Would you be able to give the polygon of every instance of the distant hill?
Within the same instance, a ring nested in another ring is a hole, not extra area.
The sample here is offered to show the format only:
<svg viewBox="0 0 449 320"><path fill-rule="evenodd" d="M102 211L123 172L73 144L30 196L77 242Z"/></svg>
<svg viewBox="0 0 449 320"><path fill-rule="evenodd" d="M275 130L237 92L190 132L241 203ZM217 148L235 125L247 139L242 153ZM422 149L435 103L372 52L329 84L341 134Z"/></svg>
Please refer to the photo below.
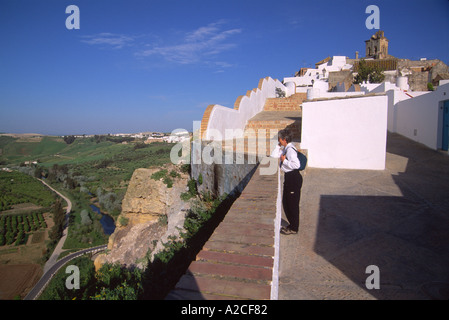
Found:
<svg viewBox="0 0 449 320"><path fill-rule="evenodd" d="M57 154L67 147L66 143L61 139L63 138L48 136L29 134L17 134L19 135L2 134L0 137L0 161L4 164L18 164L24 161L34 161L40 158L48 157Z"/></svg>
<svg viewBox="0 0 449 320"><path fill-rule="evenodd" d="M170 150L172 145L164 143L153 143L155 146L145 145L139 140L128 143L122 143L120 138L111 137L109 140L103 139L97 140L93 137L85 138L76 138L73 143L67 144L62 137L38 135L0 135L0 167L17 166L23 163L38 161L40 166L47 168L55 164L62 165L78 165L90 163L93 166L99 165L101 161L106 160L112 163L118 161L129 167L138 164L145 167L145 162L151 162L150 159L160 157L163 151L164 157L157 161L165 163L165 150Z"/></svg>
<svg viewBox="0 0 449 320"><path fill-rule="evenodd" d="M15 138L21 138L32 137L45 136L41 134L29 133L20 134L12 133L0 133L0 136L9 136Z"/></svg>

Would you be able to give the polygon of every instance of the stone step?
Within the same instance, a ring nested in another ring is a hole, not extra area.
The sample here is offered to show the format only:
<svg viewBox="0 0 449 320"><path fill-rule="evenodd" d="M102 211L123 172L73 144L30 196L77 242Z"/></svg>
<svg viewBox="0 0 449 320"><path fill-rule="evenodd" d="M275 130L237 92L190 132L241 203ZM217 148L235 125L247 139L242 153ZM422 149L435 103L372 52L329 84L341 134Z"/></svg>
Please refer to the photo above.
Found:
<svg viewBox="0 0 449 320"><path fill-rule="evenodd" d="M264 107L264 111L300 111L302 103L307 97L307 93L298 93L286 98L267 98Z"/></svg>
<svg viewBox="0 0 449 320"><path fill-rule="evenodd" d="M221 299L236 300L248 299L267 300L271 298L271 286L274 262L274 221L276 213L276 193L272 190L277 190L277 174L271 175L260 175L261 164L238 199L233 204L223 220L213 233L186 272L181 278L166 299L184 300L189 299L208 299L217 300Z"/></svg>
<svg viewBox="0 0 449 320"><path fill-rule="evenodd" d="M267 256L272 257L274 254L274 250L272 246L267 246L259 244L251 244L249 245L245 243L240 243L225 241L208 241L203 248L203 250L223 252L236 253L251 255L263 256ZM244 219L249 222L251 218L256 218L251 216L244 217Z"/></svg>
<svg viewBox="0 0 449 320"><path fill-rule="evenodd" d="M194 261L189 267L190 273L195 276L208 276L212 278L222 279L226 279L234 281L266 284L267 285L271 284L272 275L272 271L271 267L257 267L245 265L219 263L208 261Z"/></svg>
<svg viewBox="0 0 449 320"><path fill-rule="evenodd" d="M294 136L299 138L301 130L301 125L300 121L293 121L289 122L282 123L262 122L254 122L248 123L245 129L245 136L250 137L261 136L265 136L271 138L277 135L279 131L286 128L290 130Z"/></svg>
<svg viewBox="0 0 449 320"><path fill-rule="evenodd" d="M260 137L261 135L267 139L278 138L276 136L279 131L286 128L290 130L293 136L293 140L300 141L301 135L302 113L297 111L262 111L248 121L244 131L244 135L253 138L256 136Z"/></svg>
<svg viewBox="0 0 449 320"><path fill-rule="evenodd" d="M205 276L193 275L185 274L180 280L172 293L172 298L195 300L247 300L251 299L260 300L264 300L269 299L271 292L271 286L266 284L253 283L247 282L236 281Z"/></svg>

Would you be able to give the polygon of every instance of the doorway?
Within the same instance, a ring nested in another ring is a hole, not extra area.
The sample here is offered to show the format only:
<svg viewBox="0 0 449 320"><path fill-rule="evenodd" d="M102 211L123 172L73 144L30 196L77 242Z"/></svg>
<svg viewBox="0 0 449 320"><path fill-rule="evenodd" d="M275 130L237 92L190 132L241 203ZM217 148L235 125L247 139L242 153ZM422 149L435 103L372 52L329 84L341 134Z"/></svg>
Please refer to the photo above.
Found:
<svg viewBox="0 0 449 320"><path fill-rule="evenodd" d="M443 113L443 126L442 145L442 150L447 151L448 151L449 147L449 100L445 101L444 100Z"/></svg>

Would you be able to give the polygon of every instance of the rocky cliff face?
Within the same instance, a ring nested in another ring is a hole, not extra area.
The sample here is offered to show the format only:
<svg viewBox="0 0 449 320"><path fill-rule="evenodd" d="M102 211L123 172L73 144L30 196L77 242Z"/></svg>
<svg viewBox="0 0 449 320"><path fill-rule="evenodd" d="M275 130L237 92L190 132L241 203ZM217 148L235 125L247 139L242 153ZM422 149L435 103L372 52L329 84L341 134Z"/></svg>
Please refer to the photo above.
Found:
<svg viewBox="0 0 449 320"><path fill-rule="evenodd" d="M155 254L164 248L163 244L167 242L169 238L178 237L183 228L185 216L189 208L189 203L181 200L180 194L186 191L187 182L189 178L188 174L182 173L174 166L167 166L166 171L176 170L181 176L173 179L173 185L170 189L162 180L153 180L151 176L162 169L138 169L134 172L122 203L122 211L117 220L117 225L114 233L110 236L107 252L98 256L94 262L97 270L105 263L118 263L125 266L144 268L148 258L152 259Z"/></svg>

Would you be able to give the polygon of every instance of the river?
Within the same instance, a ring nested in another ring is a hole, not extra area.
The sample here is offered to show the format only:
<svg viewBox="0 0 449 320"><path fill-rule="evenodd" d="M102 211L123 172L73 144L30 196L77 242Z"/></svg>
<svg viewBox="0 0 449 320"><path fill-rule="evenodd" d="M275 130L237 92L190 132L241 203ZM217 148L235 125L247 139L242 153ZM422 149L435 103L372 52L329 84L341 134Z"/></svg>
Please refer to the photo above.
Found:
<svg viewBox="0 0 449 320"><path fill-rule="evenodd" d="M93 211L103 216L102 217L100 220L100 222L103 228L103 230L106 235L110 235L114 232L115 228L115 223L112 217L106 214L103 214L100 209L100 208L93 204L90 205L90 206Z"/></svg>

